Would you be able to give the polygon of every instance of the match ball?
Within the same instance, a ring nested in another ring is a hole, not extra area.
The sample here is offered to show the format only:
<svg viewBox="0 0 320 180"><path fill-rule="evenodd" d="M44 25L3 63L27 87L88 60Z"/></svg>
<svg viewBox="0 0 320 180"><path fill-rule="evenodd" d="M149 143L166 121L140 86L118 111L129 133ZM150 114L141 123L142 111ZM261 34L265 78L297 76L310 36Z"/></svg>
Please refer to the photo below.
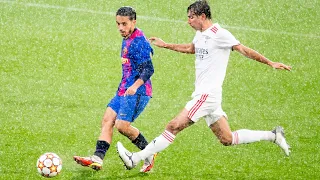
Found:
<svg viewBox="0 0 320 180"><path fill-rule="evenodd" d="M39 174L45 177L52 177L56 176L61 172L62 166L62 161L60 157L57 154L50 152L42 154L37 161L37 169Z"/></svg>

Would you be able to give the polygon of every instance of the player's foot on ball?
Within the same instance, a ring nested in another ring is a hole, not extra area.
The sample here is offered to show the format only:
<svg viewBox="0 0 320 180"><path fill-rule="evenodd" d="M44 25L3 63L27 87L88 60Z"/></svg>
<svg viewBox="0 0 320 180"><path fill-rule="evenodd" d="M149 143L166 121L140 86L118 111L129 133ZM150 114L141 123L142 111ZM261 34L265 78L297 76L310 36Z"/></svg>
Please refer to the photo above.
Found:
<svg viewBox="0 0 320 180"><path fill-rule="evenodd" d="M97 156L93 155L94 156L86 157L74 156L73 159L79 164L83 166L89 167L95 170L97 170L97 171L102 169L102 166L103 162L101 158Z"/></svg>
<svg viewBox="0 0 320 180"><path fill-rule="evenodd" d="M287 156L289 156L290 152L289 148L291 147L287 144L285 137L283 128L281 126L277 126L274 130L271 131L275 134L275 139L274 143L275 143L284 151Z"/></svg>
<svg viewBox="0 0 320 180"><path fill-rule="evenodd" d="M138 162L134 162L132 158L134 154L130 152L123 146L121 142L117 142L117 151L119 155L119 156L123 162L125 167L126 167L127 170L129 170L133 168L137 165Z"/></svg>
<svg viewBox="0 0 320 180"><path fill-rule="evenodd" d="M140 172L144 172L144 173L148 172L152 169L154 165L154 161L157 155L157 153L149 157L145 160L143 165L141 169L140 168Z"/></svg>

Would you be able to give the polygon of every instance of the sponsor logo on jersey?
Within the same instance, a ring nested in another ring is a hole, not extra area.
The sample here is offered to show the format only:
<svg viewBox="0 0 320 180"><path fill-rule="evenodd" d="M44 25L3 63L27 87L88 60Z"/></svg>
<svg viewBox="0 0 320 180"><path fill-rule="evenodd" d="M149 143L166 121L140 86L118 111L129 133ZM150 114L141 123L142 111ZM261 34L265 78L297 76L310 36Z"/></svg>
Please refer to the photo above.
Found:
<svg viewBox="0 0 320 180"><path fill-rule="evenodd" d="M202 48L197 48L195 49L196 57L197 59L202 60L203 60L204 56L208 54L208 49Z"/></svg>
<svg viewBox="0 0 320 180"><path fill-rule="evenodd" d="M208 54L208 49L202 48L196 48L195 51L197 54Z"/></svg>
<svg viewBox="0 0 320 180"><path fill-rule="evenodd" d="M127 58L121 58L122 64L128 64L129 63L129 59Z"/></svg>

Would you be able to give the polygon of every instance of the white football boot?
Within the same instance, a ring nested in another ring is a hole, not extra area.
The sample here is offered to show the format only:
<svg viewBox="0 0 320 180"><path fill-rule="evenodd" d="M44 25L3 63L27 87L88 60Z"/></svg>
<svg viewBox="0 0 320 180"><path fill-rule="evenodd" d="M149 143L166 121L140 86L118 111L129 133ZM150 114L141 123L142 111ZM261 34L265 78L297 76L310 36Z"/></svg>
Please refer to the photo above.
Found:
<svg viewBox="0 0 320 180"><path fill-rule="evenodd" d="M281 126L277 126L274 130L271 131L275 134L275 139L274 143L278 145L285 153L288 157L290 153L290 147L287 143L285 137L283 128Z"/></svg>
<svg viewBox="0 0 320 180"><path fill-rule="evenodd" d="M119 156L123 162L125 167L126 167L127 170L133 169L139 162L134 162L132 156L133 158L134 153L129 152L122 144L121 142L117 142L117 151L119 155Z"/></svg>

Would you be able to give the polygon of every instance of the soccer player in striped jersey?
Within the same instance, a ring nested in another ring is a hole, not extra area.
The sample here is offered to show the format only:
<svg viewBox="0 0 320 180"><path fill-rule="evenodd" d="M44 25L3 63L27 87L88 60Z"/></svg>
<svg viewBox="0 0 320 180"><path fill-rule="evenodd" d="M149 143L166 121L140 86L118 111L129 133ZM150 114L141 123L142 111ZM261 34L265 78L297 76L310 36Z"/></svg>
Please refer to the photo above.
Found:
<svg viewBox="0 0 320 180"><path fill-rule="evenodd" d="M123 39L121 52L122 74L122 78L115 96L108 104L102 120L101 133L97 141L94 155L87 157L74 156L74 160L79 164L90 167L96 170L100 170L102 167L104 157L111 144L113 133L113 127L117 128L119 132L128 138L141 150L147 146L148 142L138 129L131 125L134 121L145 108L149 101L152 95L152 87L150 78L154 72L152 61L151 61L153 50L148 40L140 29L136 28L136 11L131 7L126 6L119 9L116 14L116 21L118 29ZM151 155L145 159L145 162L140 172L148 172L153 167L154 155Z"/></svg>
<svg viewBox="0 0 320 180"><path fill-rule="evenodd" d="M134 168L137 163L153 154L161 151L168 147L174 140L177 134L184 129L197 122L200 118L204 118L208 126L223 145L227 146L234 145L257 142L263 140L273 142L281 148L288 157L289 155L289 147L284 136L283 128L279 126L273 130L267 131L260 131L244 129L235 131L231 131L228 123L226 114L221 107L222 97L222 85L225 77L229 56L231 51L235 51L249 58L270 66L276 69L282 69L290 71L291 67L281 63L271 61L262 55L240 43L230 32L223 28L218 23L212 23L210 7L206 1L196 1L187 8L188 20L188 24L197 31L191 44L170 44L165 42L159 38L153 37L149 39L153 44L159 47L164 48L183 53L195 54L195 72L196 76L195 85L195 89L192 95L192 100L188 102L183 110L173 119L168 124L164 132L150 143L144 150L134 153L129 152L119 141L117 144L117 149L120 157L128 169Z"/></svg>

